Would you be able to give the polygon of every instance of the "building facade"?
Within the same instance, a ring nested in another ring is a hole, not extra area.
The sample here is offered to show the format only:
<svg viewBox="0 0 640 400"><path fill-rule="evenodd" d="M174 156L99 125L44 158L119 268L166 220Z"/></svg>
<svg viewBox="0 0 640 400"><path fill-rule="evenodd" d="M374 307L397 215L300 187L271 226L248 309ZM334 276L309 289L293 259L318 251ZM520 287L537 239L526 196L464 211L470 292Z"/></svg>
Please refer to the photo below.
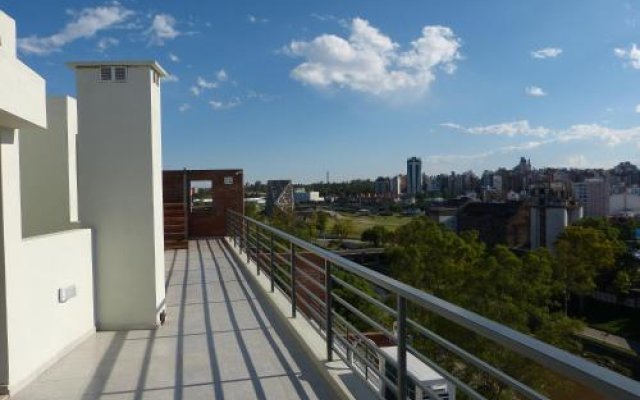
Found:
<svg viewBox="0 0 640 400"><path fill-rule="evenodd" d="M407 160L407 195L413 197L422 191L422 162L420 158L416 157L412 157Z"/></svg>

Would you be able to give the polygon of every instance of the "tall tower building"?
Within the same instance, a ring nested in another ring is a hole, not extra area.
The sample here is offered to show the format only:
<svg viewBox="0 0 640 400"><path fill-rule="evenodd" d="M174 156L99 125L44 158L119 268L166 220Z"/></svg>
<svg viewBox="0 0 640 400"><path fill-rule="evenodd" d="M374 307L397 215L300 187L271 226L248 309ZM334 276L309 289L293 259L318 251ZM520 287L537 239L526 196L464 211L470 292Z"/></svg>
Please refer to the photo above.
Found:
<svg viewBox="0 0 640 400"><path fill-rule="evenodd" d="M407 160L407 194L410 196L414 196L422 191L422 169L421 171L422 162L420 158L416 157L412 157Z"/></svg>
<svg viewBox="0 0 640 400"><path fill-rule="evenodd" d="M79 216L83 225L95 229L94 253L96 281L96 325L100 330L145 329L157 326L165 307L161 140L160 80L167 73L154 61L131 61L101 62L73 62L68 65L76 71L79 136L77 141L78 187Z"/></svg>
<svg viewBox="0 0 640 400"><path fill-rule="evenodd" d="M609 214L609 186L607 181L602 178L590 178L583 181L584 182L574 183L573 186L574 198L580 202L584 208L584 217L592 217L605 216Z"/></svg>

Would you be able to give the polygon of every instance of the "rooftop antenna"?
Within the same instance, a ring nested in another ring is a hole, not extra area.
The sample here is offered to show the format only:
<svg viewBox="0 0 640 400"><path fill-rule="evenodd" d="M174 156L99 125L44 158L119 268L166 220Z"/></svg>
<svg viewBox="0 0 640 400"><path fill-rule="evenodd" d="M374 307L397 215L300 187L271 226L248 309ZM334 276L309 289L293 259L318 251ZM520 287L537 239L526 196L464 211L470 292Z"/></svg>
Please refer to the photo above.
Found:
<svg viewBox="0 0 640 400"><path fill-rule="evenodd" d="M326 182L327 184L330 183L330 174L328 170L326 173Z"/></svg>

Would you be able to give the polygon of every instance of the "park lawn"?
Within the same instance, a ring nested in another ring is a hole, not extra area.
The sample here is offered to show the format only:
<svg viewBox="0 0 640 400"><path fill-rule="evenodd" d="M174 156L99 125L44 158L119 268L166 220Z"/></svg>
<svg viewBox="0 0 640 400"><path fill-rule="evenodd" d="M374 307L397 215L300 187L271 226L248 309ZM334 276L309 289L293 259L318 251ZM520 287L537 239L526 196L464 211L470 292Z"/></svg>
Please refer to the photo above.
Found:
<svg viewBox="0 0 640 400"><path fill-rule="evenodd" d="M340 213L341 218L348 219L353 221L354 231L349 238L354 239L360 239L362 232L369 228L378 225L383 226L392 231L394 231L399 227L411 221L415 217L405 216L379 216L375 215L371 216L357 216L353 214L344 213ZM335 218L330 218L327 227L327 232L330 232L334 224Z"/></svg>

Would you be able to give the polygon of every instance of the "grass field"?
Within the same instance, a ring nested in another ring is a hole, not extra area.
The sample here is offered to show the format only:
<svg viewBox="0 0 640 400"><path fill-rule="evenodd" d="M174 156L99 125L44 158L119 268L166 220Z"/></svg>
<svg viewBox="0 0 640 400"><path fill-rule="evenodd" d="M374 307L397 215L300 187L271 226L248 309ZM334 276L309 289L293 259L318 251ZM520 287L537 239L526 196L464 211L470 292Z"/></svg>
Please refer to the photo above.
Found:
<svg viewBox="0 0 640 400"><path fill-rule="evenodd" d="M361 235L363 231L376 225L381 225L394 232L399 227L411 221L414 217L406 216L357 216L353 214L345 213L340 213L338 218L347 219L352 221L354 226L354 231L350 237L352 239L360 239ZM329 221L327 231L331 232L335 219L330 217Z"/></svg>

